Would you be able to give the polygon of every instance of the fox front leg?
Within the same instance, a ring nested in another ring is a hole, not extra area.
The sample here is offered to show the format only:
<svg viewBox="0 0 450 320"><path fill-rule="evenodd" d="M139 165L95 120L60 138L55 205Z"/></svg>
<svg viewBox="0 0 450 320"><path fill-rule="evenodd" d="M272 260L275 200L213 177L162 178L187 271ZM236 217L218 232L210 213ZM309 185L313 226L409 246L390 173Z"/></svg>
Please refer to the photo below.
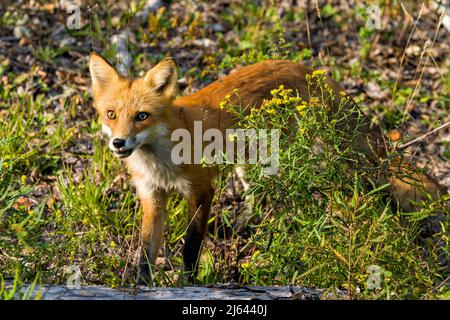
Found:
<svg viewBox="0 0 450 320"><path fill-rule="evenodd" d="M138 254L137 261L139 265L138 283L146 283L150 278L150 265L155 264L162 241L166 216L165 208L168 200L168 193L163 190L157 190L149 192L144 192L138 188L138 195L140 199L143 211L140 235L140 245L137 254Z"/></svg>

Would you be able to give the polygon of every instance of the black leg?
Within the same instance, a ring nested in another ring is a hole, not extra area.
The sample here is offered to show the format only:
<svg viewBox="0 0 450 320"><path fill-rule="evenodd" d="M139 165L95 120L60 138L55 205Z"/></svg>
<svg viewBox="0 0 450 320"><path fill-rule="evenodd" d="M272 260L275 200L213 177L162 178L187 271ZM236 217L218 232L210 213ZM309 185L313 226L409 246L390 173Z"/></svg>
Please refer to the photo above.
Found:
<svg viewBox="0 0 450 320"><path fill-rule="evenodd" d="M189 212L190 222L185 239L185 244L183 250L184 269L188 274L188 282L194 282L198 271L198 261L200 254L202 244L206 230L206 227L210 211L212 198L213 198L213 188L210 191L205 193L199 198L195 198L191 199Z"/></svg>

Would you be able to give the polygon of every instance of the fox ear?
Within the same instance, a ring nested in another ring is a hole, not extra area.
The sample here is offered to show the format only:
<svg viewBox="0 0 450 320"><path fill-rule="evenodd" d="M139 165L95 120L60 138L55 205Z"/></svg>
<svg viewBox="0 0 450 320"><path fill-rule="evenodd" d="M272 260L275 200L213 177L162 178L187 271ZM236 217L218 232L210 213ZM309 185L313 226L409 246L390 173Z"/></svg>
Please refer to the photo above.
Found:
<svg viewBox="0 0 450 320"><path fill-rule="evenodd" d="M164 96L168 98L173 98L177 95L177 90L178 68L176 62L173 58L165 58L150 70L147 73L144 78L144 81L148 87L154 88L155 92Z"/></svg>
<svg viewBox="0 0 450 320"><path fill-rule="evenodd" d="M119 79L119 75L115 69L106 60L96 53L92 52L89 58L89 68L93 87L94 91L105 88L115 82Z"/></svg>

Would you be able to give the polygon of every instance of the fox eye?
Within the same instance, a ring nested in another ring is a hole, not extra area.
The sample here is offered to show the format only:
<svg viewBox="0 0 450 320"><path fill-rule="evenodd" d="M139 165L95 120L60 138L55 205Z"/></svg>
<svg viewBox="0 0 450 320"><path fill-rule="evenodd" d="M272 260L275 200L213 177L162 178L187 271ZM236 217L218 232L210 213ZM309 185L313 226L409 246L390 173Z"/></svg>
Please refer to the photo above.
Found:
<svg viewBox="0 0 450 320"><path fill-rule="evenodd" d="M146 120L149 116L149 113L145 112L140 112L136 115L135 120L138 121L142 121Z"/></svg>
<svg viewBox="0 0 450 320"><path fill-rule="evenodd" d="M116 117L116 115L114 111L113 110L109 110L107 113L107 117L110 119L115 119Z"/></svg>

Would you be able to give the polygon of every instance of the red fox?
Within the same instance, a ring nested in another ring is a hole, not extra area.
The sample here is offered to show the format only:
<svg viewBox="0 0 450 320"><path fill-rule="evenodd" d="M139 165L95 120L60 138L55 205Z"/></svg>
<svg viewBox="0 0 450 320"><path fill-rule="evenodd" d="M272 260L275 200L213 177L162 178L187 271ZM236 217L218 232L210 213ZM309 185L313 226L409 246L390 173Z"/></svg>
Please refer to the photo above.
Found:
<svg viewBox="0 0 450 320"><path fill-rule="evenodd" d="M142 248L140 262L141 274L148 274L150 265L155 262L161 244L166 216L165 209L170 192L177 192L186 198L188 202L189 223L183 250L184 269L191 273L191 281L195 278L199 256L214 193L213 183L218 171L200 164L175 164L171 158L171 150L174 145L170 138L173 131L182 127L194 135L195 121L201 121L203 131L214 127L222 132L237 125L236 120L227 111L220 107L221 102L237 88L241 105L258 108L265 99L270 98L270 91L279 85L296 90L301 98L308 100L308 94L306 76L312 74L313 70L298 63L281 60L268 60L244 67L190 95L176 99L178 71L176 61L170 57L162 60L142 77L135 79L130 79L122 76L104 59L96 53L91 53L89 63L92 85L94 106L102 122L103 131L109 136L109 147L116 156L122 159L126 164L136 187L143 211L141 230ZM410 200L421 199L423 190L436 198L446 191L426 174L416 173L406 178L397 178L397 173L405 171L408 165L398 160L392 162L386 179L391 185L391 192L404 210L414 210ZM381 132L377 127L373 129L366 118L360 129L360 135L354 143L354 147L366 154L374 162L386 156L386 149ZM337 105L342 88L328 76L325 80L335 93L336 100L331 103Z"/></svg>

